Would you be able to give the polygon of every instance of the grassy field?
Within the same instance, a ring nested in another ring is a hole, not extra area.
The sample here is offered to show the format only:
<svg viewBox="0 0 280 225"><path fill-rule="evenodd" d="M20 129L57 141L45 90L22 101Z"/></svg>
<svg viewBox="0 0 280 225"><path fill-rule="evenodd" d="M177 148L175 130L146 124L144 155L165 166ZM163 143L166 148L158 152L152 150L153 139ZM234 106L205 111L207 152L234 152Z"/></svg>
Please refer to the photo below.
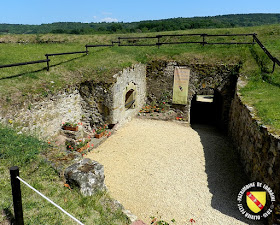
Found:
<svg viewBox="0 0 280 225"><path fill-rule="evenodd" d="M11 189L9 170L11 166L16 165L20 167L20 177L58 204L64 209L81 221L86 224L98 224L102 225L123 224L127 224L127 220L120 210L117 210L112 207L112 202L107 193L100 193L94 196L88 197L83 197L77 189L70 190L64 186L64 182L60 179L56 173L45 161L41 154L50 149L49 145L40 141L33 137L23 135L19 135L14 131L8 128L0 127L0 170L1 174L0 181L0 225L6 220L6 215L13 213ZM23 205L23 209L25 224L76 224L70 218L59 211L49 203L23 184L21 184Z"/></svg>

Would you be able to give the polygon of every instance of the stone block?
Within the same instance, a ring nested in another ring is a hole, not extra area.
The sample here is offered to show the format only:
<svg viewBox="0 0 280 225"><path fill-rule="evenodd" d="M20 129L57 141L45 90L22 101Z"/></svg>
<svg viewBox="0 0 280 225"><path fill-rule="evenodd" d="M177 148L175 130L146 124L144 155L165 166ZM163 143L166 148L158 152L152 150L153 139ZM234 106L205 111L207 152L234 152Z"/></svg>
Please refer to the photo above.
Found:
<svg viewBox="0 0 280 225"><path fill-rule="evenodd" d="M85 196L90 196L100 191L104 191L107 190L107 189L104 183L105 176L104 173L104 166L95 161L93 161L87 158L86 158L72 165L65 170L64 175L66 179L68 184L78 186L80 189L81 193Z"/></svg>

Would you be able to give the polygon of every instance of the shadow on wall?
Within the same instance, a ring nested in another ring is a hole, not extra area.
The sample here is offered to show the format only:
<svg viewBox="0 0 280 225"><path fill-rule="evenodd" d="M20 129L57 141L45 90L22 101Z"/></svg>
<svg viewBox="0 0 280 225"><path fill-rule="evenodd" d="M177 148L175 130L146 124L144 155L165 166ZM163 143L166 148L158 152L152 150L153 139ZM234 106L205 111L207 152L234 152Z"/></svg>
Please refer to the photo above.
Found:
<svg viewBox="0 0 280 225"><path fill-rule="evenodd" d="M243 170L242 166L239 160L237 149L233 147L232 143L228 137L212 125L206 124L192 124L192 128L197 132L200 137L203 146L205 158L205 169L207 174L208 186L210 193L213 195L211 205L215 209L226 215L237 219L248 224L264 224L258 222L246 219L239 211L237 205L237 196L243 186L249 183L249 181Z"/></svg>

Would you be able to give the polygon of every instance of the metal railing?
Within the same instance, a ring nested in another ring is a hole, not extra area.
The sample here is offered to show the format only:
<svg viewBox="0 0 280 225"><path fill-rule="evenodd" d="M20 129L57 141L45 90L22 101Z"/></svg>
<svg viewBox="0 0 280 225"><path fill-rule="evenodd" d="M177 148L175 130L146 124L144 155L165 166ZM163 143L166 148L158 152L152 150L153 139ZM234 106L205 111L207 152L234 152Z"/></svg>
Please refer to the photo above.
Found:
<svg viewBox="0 0 280 225"><path fill-rule="evenodd" d="M101 44L91 45L89 44L85 45L86 51L81 51L61 53L45 54L46 60L42 60L27 62L11 64L4 65L0 65L0 69L3 68L33 64L42 63L48 63L46 68L49 72L50 65L50 61L49 56L56 56L74 54L81 54L85 53L87 56L89 52L87 48L106 47L112 47L116 44L119 46L157 46L158 48L163 45L191 44L200 44L204 46L207 45L253 45L257 43L263 50L273 63L273 69L272 73L274 72L276 63L280 67L280 62L277 58L273 57L271 53L268 51L257 37L257 34L253 33L243 34L207 34L203 33L199 34L172 34L151 36L133 37L118 37L118 41L112 41L111 44ZM248 41L244 42L237 41L225 42L212 42L208 40L206 42L206 38L217 37L246 37L249 36L253 37L252 42ZM201 38L200 40L190 41L178 41L174 38L178 38L179 37L196 37ZM146 40L144 39L157 40L153 43L139 43L140 40ZM171 41L163 41L162 38L171 38L176 40Z"/></svg>

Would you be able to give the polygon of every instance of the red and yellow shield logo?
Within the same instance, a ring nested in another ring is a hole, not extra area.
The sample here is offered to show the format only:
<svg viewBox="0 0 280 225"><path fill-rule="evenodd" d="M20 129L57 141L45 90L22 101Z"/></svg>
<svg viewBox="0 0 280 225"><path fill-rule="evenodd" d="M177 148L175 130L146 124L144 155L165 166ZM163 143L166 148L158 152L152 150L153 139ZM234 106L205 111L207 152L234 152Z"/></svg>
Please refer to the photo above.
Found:
<svg viewBox="0 0 280 225"><path fill-rule="evenodd" d="M246 199L247 205L252 212L257 213L261 211L264 207L266 203L266 191L250 191L246 193Z"/></svg>

